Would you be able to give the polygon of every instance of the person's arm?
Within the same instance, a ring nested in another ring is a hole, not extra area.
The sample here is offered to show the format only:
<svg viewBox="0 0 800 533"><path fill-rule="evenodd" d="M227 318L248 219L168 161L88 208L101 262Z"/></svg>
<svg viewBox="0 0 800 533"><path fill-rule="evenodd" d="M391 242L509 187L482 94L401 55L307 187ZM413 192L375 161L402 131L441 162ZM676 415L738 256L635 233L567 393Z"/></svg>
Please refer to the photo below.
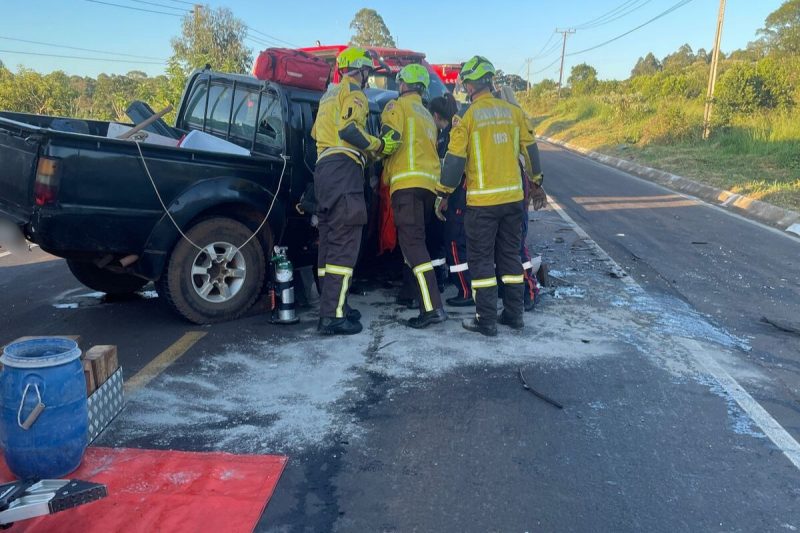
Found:
<svg viewBox="0 0 800 533"><path fill-rule="evenodd" d="M466 167L467 159L467 153L469 134L469 121L468 117L462 118L457 115L453 117L453 126L450 133L450 139L447 152L443 160L440 181L437 185L437 191L440 195L445 196L451 194L460 183Z"/></svg>
<svg viewBox="0 0 800 533"><path fill-rule="evenodd" d="M525 161L525 166L531 182L537 185L542 185L543 177L538 147L532 125L522 111L519 111L520 143L520 151Z"/></svg>
<svg viewBox="0 0 800 533"><path fill-rule="evenodd" d="M369 152L380 152L383 148L383 142L378 138L371 135L366 131L365 127L369 109L368 100L362 91L352 91L344 98L341 110L341 114L339 122L339 137L343 140L361 150Z"/></svg>
<svg viewBox="0 0 800 533"><path fill-rule="evenodd" d="M381 130L381 138L384 143L383 155L389 156L396 152L402 143L403 134L405 119L402 109L394 99L387 104L382 113L381 118L382 127Z"/></svg>

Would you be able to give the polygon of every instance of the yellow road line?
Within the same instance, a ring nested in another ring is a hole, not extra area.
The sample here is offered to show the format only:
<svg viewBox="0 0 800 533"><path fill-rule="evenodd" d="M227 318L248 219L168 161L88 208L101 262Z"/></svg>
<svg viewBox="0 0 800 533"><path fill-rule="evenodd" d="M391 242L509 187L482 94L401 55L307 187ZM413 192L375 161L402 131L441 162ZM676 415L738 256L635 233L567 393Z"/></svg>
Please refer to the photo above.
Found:
<svg viewBox="0 0 800 533"><path fill-rule="evenodd" d="M134 393L145 386L184 354L198 341L206 335L206 332L200 331L189 331L151 361L135 375L124 382L124 391L125 395Z"/></svg>

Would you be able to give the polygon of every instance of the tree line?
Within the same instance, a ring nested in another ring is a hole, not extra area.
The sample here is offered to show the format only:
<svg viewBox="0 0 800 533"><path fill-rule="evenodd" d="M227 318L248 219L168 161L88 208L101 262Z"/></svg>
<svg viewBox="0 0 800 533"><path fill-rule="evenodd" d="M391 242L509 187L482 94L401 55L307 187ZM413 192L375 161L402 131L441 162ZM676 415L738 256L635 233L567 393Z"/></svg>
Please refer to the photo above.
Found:
<svg viewBox="0 0 800 533"><path fill-rule="evenodd" d="M719 75L714 96L716 125L729 125L739 118L759 113L792 111L800 100L800 0L788 0L766 18L764 25L757 33L758 37L743 49L720 55ZM660 59L651 52L638 59L627 80L599 80L596 68L584 63L572 67L562 96L569 97L593 96L600 102L617 107L620 112L634 113L659 101L667 101L672 103L704 101L708 81L711 53L701 48L695 52L689 44L684 44L674 52ZM555 101L557 88L556 81L547 79L533 85L526 99L528 106L541 110Z"/></svg>

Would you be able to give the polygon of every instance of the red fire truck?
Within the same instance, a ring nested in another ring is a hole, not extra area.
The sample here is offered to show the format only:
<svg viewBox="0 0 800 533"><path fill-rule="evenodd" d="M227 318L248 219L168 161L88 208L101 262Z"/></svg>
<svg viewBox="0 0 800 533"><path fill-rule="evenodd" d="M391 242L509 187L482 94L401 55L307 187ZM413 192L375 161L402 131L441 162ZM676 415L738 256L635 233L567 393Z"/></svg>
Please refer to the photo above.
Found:
<svg viewBox="0 0 800 533"><path fill-rule="evenodd" d="M443 95L447 90L444 83L435 70L425 59L425 54L403 49L376 47L368 47L367 50L373 58L376 69L369 81L370 87L389 90L397 90L396 75L403 66L415 63L425 66L431 75L431 79L428 91L428 99ZM300 48L300 50L326 60L333 66L337 55L343 50L347 48L347 45L325 45L313 47ZM338 73L334 70L333 81L338 83L339 79Z"/></svg>

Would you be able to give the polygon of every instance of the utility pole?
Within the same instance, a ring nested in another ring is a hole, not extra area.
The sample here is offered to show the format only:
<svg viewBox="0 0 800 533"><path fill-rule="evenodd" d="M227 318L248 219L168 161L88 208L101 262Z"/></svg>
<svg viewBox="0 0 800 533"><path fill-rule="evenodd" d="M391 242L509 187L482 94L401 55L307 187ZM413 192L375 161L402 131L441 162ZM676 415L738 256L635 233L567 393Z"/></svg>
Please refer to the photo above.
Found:
<svg viewBox="0 0 800 533"><path fill-rule="evenodd" d="M718 65L722 30L726 5L726 0L720 0L720 4L717 23L715 43L713 51L704 112L704 120L702 137L705 141L709 138L711 127L710 123Z"/></svg>
<svg viewBox="0 0 800 533"><path fill-rule="evenodd" d="M531 68L532 58L527 58L525 61L527 65L527 74L526 78L527 82L527 94L530 95L531 89L531 80L530 76Z"/></svg>
<svg viewBox="0 0 800 533"><path fill-rule="evenodd" d="M563 40L560 71L558 87L558 98L560 98L561 88L562 88L563 74L565 53L567 36L571 34L577 33L575 29L571 29L561 30L556 29L556 33L561 33L563 36Z"/></svg>

